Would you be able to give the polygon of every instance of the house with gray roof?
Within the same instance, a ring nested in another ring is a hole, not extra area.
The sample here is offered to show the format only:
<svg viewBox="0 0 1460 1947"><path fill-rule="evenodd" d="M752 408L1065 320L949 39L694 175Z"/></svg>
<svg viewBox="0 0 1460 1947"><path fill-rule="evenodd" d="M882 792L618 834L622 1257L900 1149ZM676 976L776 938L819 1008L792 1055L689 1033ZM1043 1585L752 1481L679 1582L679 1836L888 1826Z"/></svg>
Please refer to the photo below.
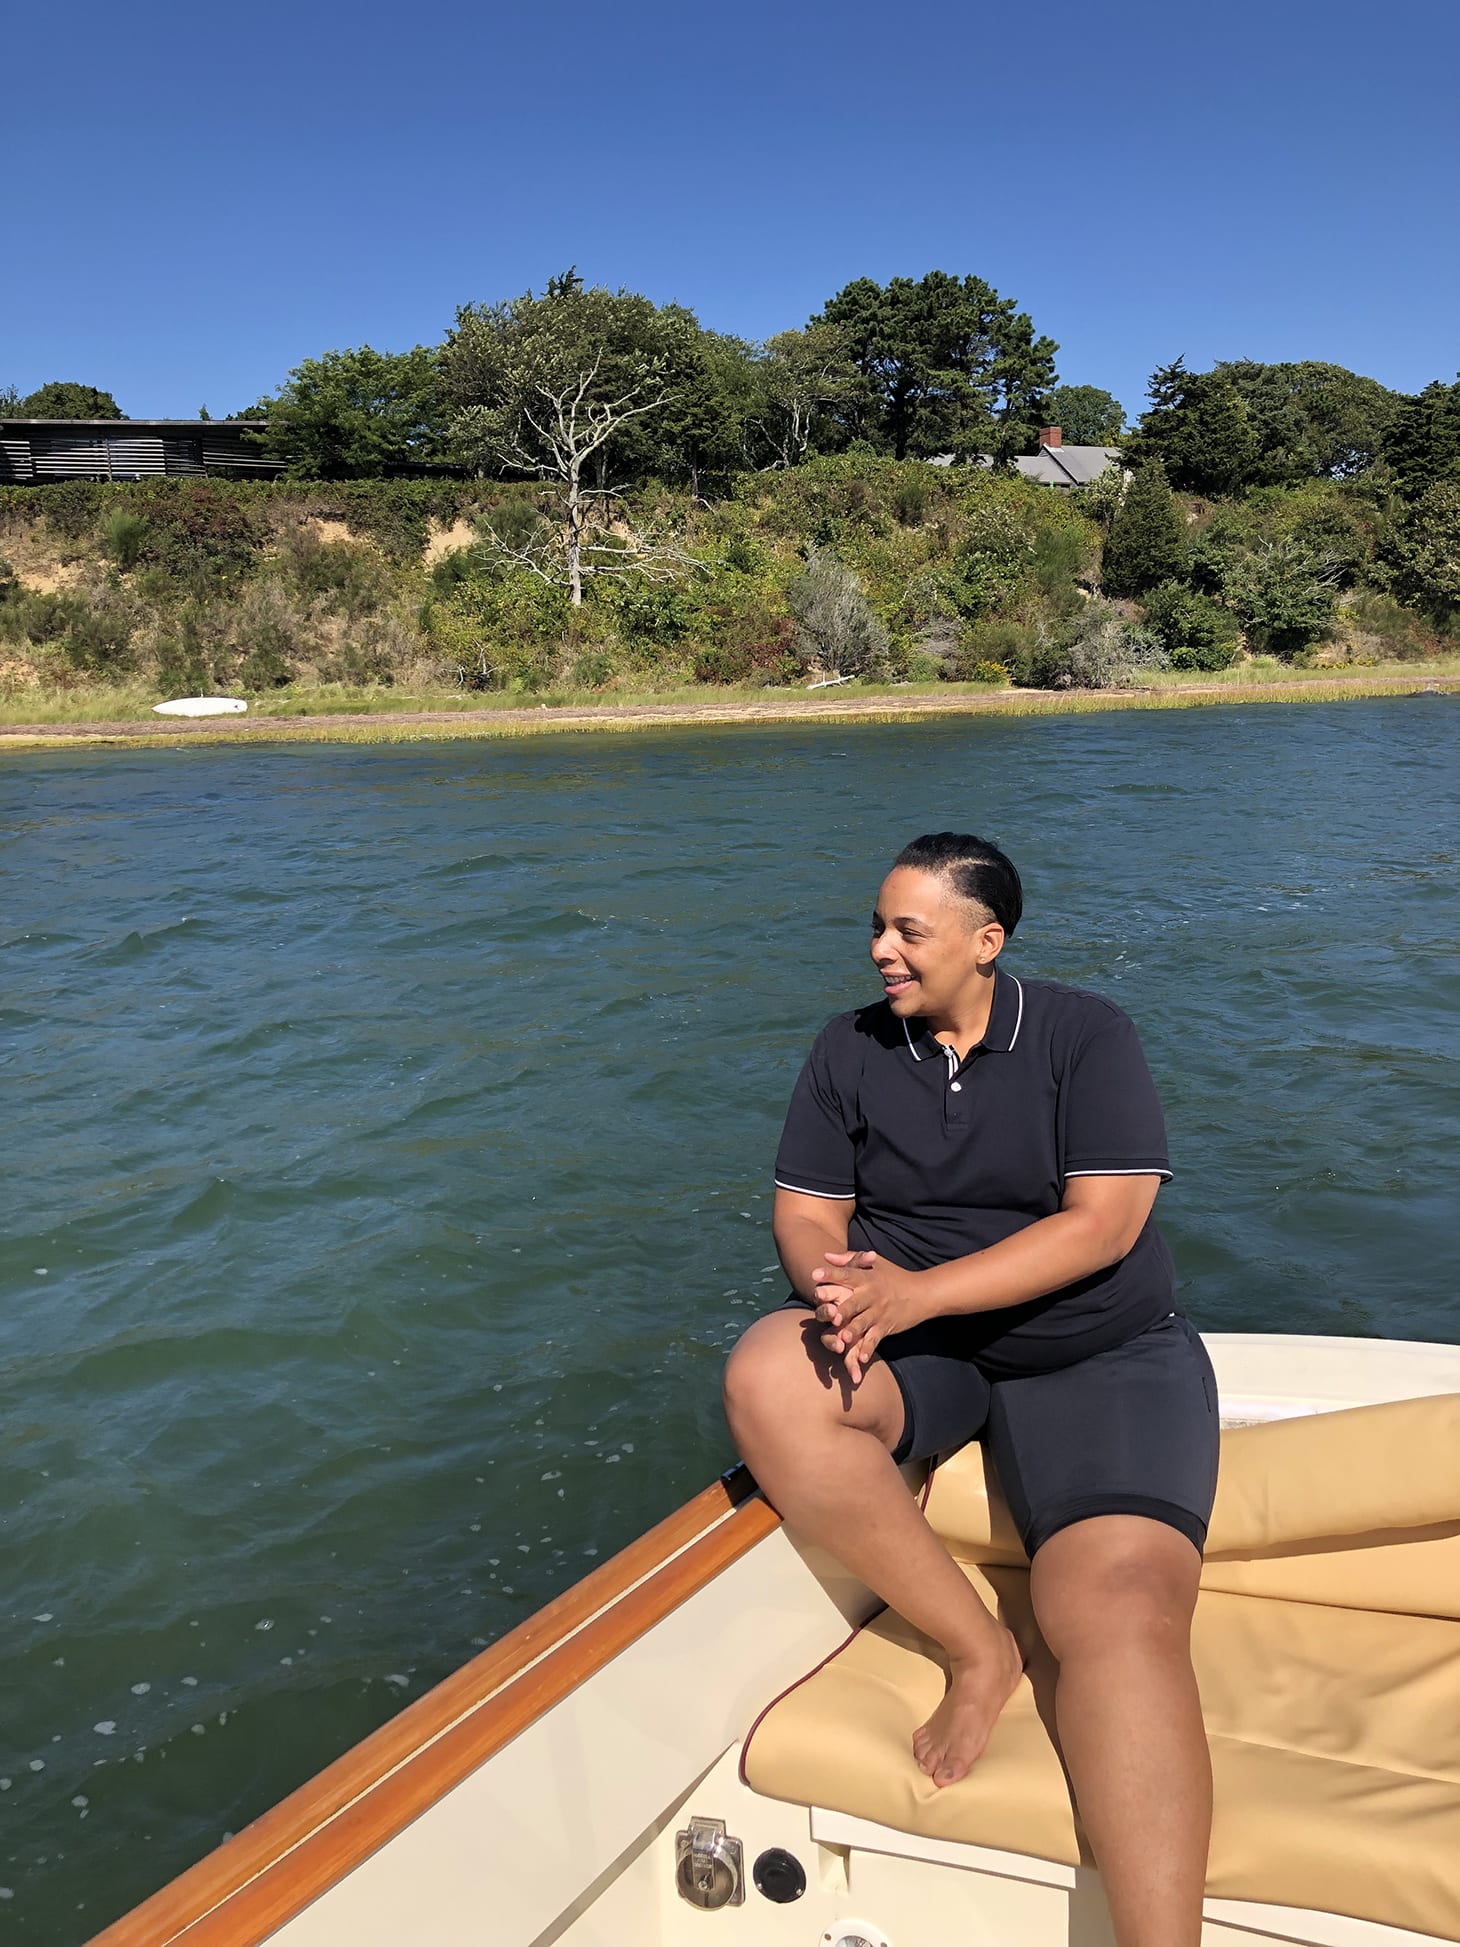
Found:
<svg viewBox="0 0 1460 1947"><path fill-rule="evenodd" d="M1011 465L1024 477L1065 490L1089 484L1113 464L1119 464L1122 452L1116 446L1064 445L1060 427L1045 427L1039 433L1039 450L1035 455L1015 457ZM974 455L971 464L989 468L995 464L991 455ZM939 455L929 463L948 467L954 463L955 455Z"/></svg>

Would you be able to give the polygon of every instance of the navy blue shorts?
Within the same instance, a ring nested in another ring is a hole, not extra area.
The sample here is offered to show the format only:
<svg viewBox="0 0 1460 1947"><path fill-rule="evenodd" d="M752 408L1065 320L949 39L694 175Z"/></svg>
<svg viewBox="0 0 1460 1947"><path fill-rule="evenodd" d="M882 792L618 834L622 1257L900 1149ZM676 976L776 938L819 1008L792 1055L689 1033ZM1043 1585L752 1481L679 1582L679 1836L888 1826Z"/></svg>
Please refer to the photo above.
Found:
<svg viewBox="0 0 1460 1947"><path fill-rule="evenodd" d="M1165 1522L1202 1550L1216 1487L1219 1421L1214 1373L1201 1339L1184 1315L1172 1312L1121 1345L1059 1369L1027 1376L988 1379L959 1345L958 1317L939 1318L885 1341L880 1350L902 1393L906 1420L894 1459L931 1459L978 1437L986 1447L1028 1555L1073 1522L1100 1515L1133 1514Z"/></svg>

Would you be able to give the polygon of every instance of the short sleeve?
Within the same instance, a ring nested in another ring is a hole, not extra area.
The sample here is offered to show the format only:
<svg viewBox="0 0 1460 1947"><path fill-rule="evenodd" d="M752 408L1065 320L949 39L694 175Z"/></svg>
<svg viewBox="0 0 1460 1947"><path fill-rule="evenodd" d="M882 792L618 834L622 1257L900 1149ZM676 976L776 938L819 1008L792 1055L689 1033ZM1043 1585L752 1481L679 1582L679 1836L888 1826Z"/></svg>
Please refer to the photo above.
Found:
<svg viewBox="0 0 1460 1947"><path fill-rule="evenodd" d="M1167 1140L1161 1106L1133 1023L1118 1009L1107 1006L1077 1045L1064 1085L1063 1176L1102 1174L1157 1174L1170 1179Z"/></svg>
<svg viewBox="0 0 1460 1947"><path fill-rule="evenodd" d="M855 1146L852 1123L836 1084L832 1031L829 1027L819 1035L793 1089L775 1165L776 1187L832 1199L851 1199L855 1194Z"/></svg>

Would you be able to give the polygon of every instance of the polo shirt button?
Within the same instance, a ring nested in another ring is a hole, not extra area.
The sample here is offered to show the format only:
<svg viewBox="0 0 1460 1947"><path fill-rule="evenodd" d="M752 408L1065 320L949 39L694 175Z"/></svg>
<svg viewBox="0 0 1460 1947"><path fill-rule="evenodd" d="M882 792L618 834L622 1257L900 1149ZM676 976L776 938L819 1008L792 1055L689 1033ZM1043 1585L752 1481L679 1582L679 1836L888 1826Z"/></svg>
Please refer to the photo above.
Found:
<svg viewBox="0 0 1460 1947"><path fill-rule="evenodd" d="M952 1092L961 1092L962 1086L961 1082L954 1080L950 1085Z"/></svg>

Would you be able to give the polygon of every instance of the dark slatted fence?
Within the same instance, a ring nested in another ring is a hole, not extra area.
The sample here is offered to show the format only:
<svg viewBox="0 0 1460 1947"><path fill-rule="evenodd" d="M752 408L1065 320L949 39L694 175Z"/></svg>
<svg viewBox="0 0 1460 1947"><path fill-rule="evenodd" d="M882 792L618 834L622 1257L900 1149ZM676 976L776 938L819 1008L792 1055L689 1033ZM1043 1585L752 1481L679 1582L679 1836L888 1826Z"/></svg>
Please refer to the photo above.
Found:
<svg viewBox="0 0 1460 1947"><path fill-rule="evenodd" d="M132 481L167 475L199 475L211 472L269 477L280 472L284 463L245 437L247 431L262 430L250 422L26 421L0 421L0 483L27 484L67 479Z"/></svg>

